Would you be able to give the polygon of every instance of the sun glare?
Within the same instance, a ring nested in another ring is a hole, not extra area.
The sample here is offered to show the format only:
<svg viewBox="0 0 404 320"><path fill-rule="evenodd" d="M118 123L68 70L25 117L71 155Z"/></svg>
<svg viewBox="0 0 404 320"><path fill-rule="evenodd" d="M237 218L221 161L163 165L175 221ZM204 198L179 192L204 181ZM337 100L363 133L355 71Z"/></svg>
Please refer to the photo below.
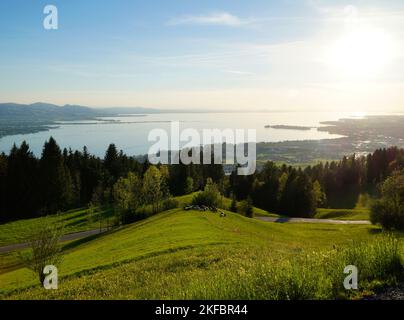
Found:
<svg viewBox="0 0 404 320"><path fill-rule="evenodd" d="M378 73L393 60L395 52L395 46L392 37L381 30L369 28L361 28L346 34L334 43L328 50L326 60L329 65L345 75L364 77Z"/></svg>

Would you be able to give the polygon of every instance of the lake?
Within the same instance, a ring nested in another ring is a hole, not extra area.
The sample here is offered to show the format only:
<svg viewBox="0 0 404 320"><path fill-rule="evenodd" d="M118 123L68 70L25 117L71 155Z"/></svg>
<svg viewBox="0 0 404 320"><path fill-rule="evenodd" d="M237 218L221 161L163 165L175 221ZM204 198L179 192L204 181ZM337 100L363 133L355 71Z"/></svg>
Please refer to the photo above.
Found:
<svg viewBox="0 0 404 320"><path fill-rule="evenodd" d="M295 140L305 140L334 139L340 136L317 131L316 127L320 126L320 122L337 120L341 118L354 117L359 116L351 113L323 112L265 112L260 113L167 113L99 118L98 120L84 121L60 122L53 128L47 131L30 134L6 136L0 139L0 152L8 153L13 143L20 144L23 140L27 141L31 149L36 155L40 155L44 142L52 135L62 148L82 149L85 144L91 153L99 156L103 156L108 145L114 143L128 155L135 155L146 154L153 142L148 142L148 134L152 129L159 128L170 131L170 121L180 121L180 129L193 128L200 132L204 129L257 129L257 142L277 142ZM309 130L298 130L265 128L266 125L308 126L313 128Z"/></svg>

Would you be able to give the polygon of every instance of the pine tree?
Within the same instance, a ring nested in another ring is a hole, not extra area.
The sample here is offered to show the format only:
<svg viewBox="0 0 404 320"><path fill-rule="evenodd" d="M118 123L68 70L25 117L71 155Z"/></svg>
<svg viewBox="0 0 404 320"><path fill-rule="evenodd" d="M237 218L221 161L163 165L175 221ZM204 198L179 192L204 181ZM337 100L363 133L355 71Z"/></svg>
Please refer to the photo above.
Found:
<svg viewBox="0 0 404 320"><path fill-rule="evenodd" d="M119 155L116 147L115 144L110 144L106 152L104 159L104 165L106 169L113 178L114 182L115 181L119 178L120 174L120 166Z"/></svg>
<svg viewBox="0 0 404 320"><path fill-rule="evenodd" d="M6 181L7 185L6 189L7 213L14 215L8 217L11 219L15 219L28 217L36 214L39 206L38 196L37 161L29 149L29 145L24 140L19 149L14 145L8 158L7 165L7 174Z"/></svg>
<svg viewBox="0 0 404 320"><path fill-rule="evenodd" d="M73 196L72 183L69 171L64 163L61 151L55 140L51 137L48 142L45 143L40 161L40 177L42 198L43 202L43 212L49 214L53 214L60 210L68 208L72 201Z"/></svg>
<svg viewBox="0 0 404 320"><path fill-rule="evenodd" d="M7 176L7 159L6 155L3 153L1 154L0 155L0 221L5 221L7 216L6 217L7 212L6 197L7 186L6 182Z"/></svg>

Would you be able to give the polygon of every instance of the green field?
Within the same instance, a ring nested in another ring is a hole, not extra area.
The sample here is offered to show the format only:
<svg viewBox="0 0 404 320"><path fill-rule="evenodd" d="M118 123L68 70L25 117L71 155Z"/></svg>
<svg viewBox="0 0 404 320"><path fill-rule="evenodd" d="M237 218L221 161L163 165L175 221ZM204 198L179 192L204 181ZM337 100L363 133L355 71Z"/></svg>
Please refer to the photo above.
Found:
<svg viewBox="0 0 404 320"><path fill-rule="evenodd" d="M0 254L0 299L303 299L331 298L342 295L334 290L341 284L343 273L334 274L334 270L343 270L342 262L350 263L352 259L368 270L362 277L367 279L360 292L353 295L342 293L344 298L355 298L372 291L375 287L396 281L394 263L395 256L388 241L379 227L367 225L302 224L270 223L248 218L226 211L227 217L220 217L220 213L193 211L183 211L183 207L191 202L194 194L177 197L178 208L167 211L138 222L87 238L63 243L63 261L59 268L59 290L48 291L39 286L35 275L21 265L17 251ZM113 210L98 208L91 218L86 208L50 217L50 222L63 222L66 233L95 229L112 221ZM19 243L46 218L35 218L0 225L0 245ZM319 209L315 218L346 220L369 220L369 210L365 208L351 209ZM398 248L399 260L404 258L403 234L395 234L399 237ZM278 216L255 207L255 216ZM230 208L231 200L223 197L220 207ZM381 260L386 266L380 267ZM398 267L402 272L402 264Z"/></svg>
<svg viewBox="0 0 404 320"><path fill-rule="evenodd" d="M71 210L62 214L45 217L41 217L16 221L3 224L0 224L0 246L23 242L25 241L28 235L45 221L52 223L62 223L64 227L64 233L66 234L95 229L104 228L113 223L113 210L110 208L95 208L93 215L90 217L88 208L80 208L82 209ZM369 209L365 208L351 209L328 209L319 208L314 218L323 219L346 220L369 220ZM180 196L175 198L178 203L178 207L182 208L191 202L196 193ZM254 215L259 216L279 217L280 215L268 212L262 209L254 207L253 209ZM220 207L228 210L231 205L231 200L223 196L220 202Z"/></svg>
<svg viewBox="0 0 404 320"><path fill-rule="evenodd" d="M7 255L9 263L14 263L13 268L4 268L0 277L0 294L2 298L114 299L121 298L145 299L160 298L164 299L181 298L261 298L266 296L261 288L255 288L254 283L263 273L257 269L264 266L290 266L290 261L298 257L331 251L349 245L354 241L367 241L381 237L380 229L374 226L346 225L282 224L268 223L246 218L239 215L227 212L227 217L221 218L218 213L191 211L174 209L90 239L78 240L65 244L63 262L59 267L59 289L51 292L39 287L33 273L15 263L15 253ZM235 283L243 284L248 287L239 288ZM245 296L240 293L250 290Z"/></svg>
<svg viewBox="0 0 404 320"><path fill-rule="evenodd" d="M0 246L24 242L29 234L43 223L46 221L48 223L62 223L64 227L64 234L72 233L107 227L113 223L113 210L110 208L95 208L93 215L90 217L88 208L80 208L82 209L71 210L62 214L45 217L41 217L29 219L25 219L3 224L0 224ZM196 193L180 196L175 198L178 203L178 208L182 208L186 205L191 203ZM278 215L270 213L264 210L254 207L253 210L255 215L260 216L270 216L277 217ZM230 199L222 197L220 207L227 209L230 207L231 203Z"/></svg>

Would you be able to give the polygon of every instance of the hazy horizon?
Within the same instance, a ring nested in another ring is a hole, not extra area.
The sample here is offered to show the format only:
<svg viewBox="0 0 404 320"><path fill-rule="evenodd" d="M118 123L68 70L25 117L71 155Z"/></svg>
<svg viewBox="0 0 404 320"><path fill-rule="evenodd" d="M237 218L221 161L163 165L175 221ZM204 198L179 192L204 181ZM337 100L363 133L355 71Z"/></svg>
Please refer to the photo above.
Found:
<svg viewBox="0 0 404 320"><path fill-rule="evenodd" d="M43 9L47 2L28 2L19 0L1 2L0 44L0 94L2 100L26 104L39 101L62 105L66 104L91 106L98 108L118 106L164 109L258 111L284 110L293 111L323 111L328 110L370 112L399 112L403 110L404 74L403 69L404 3L396 0L386 1L352 1L342 4L338 1L305 0L298 3L256 0L250 1L205 1L201 3L177 1L156 1L152 4L125 0L100 4L93 0L85 2L55 0L52 4L58 8L58 30L44 30L42 23L44 18Z"/></svg>
<svg viewBox="0 0 404 320"><path fill-rule="evenodd" d="M98 110L123 109L137 109L152 110L161 113L167 112L168 113L298 113L302 112L317 113L321 112L328 113L338 113L338 110L330 110L308 109L302 110L290 108L292 109L236 109L214 108L216 109L202 108L195 109L185 108L168 108L146 107L138 105L132 106L95 106L80 104L70 104L72 103L59 104L48 102L39 101L30 103L13 102L9 101L1 102L0 100L0 104L11 104L24 105L28 106L37 104L52 105L60 107L73 106L85 107ZM386 110L372 111L352 110L350 111L344 111L354 116L358 116L360 117L370 115L404 115L404 110Z"/></svg>

